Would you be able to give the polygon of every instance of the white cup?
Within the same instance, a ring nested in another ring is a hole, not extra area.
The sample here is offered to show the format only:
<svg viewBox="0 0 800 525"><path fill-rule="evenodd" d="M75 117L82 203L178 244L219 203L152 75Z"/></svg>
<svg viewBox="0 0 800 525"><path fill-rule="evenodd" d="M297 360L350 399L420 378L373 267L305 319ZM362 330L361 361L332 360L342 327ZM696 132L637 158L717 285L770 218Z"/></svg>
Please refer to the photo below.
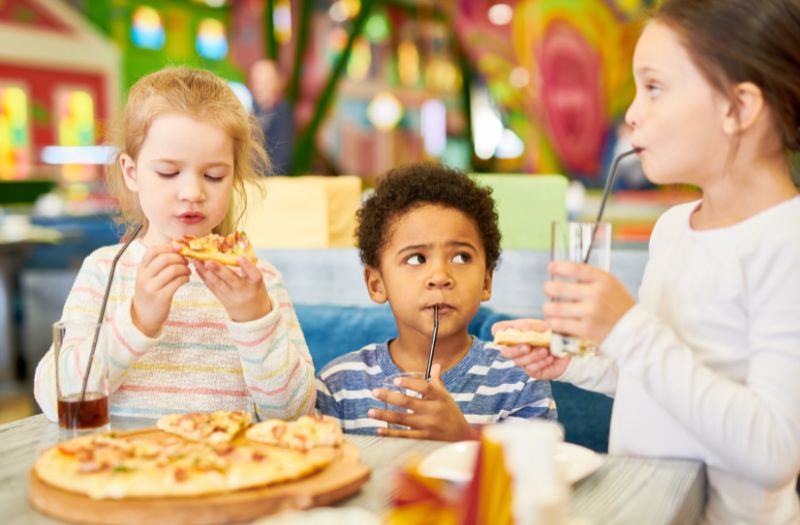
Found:
<svg viewBox="0 0 800 525"><path fill-rule="evenodd" d="M515 420L487 427L484 432L486 439L502 444L507 471L512 477L513 485L512 508L516 523L522 525L564 525L568 522L570 490L555 459L558 446L563 440L563 428L558 423L544 420Z"/></svg>

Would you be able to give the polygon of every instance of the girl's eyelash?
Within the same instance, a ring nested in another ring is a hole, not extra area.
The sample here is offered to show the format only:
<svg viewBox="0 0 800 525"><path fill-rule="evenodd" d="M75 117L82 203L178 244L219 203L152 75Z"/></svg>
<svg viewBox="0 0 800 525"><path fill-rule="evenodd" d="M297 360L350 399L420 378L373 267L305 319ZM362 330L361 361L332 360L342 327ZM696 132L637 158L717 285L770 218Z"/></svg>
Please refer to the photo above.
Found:
<svg viewBox="0 0 800 525"><path fill-rule="evenodd" d="M222 181L225 177L223 176L217 177L209 175L205 175L206 179L211 181L214 182L218 182Z"/></svg>
<svg viewBox="0 0 800 525"><path fill-rule="evenodd" d="M162 177L172 177L178 174L178 172L170 173L156 171L157 174Z"/></svg>
<svg viewBox="0 0 800 525"><path fill-rule="evenodd" d="M652 92L654 90L661 90L661 86L657 83L653 82L649 82L645 84L645 88L648 92Z"/></svg>

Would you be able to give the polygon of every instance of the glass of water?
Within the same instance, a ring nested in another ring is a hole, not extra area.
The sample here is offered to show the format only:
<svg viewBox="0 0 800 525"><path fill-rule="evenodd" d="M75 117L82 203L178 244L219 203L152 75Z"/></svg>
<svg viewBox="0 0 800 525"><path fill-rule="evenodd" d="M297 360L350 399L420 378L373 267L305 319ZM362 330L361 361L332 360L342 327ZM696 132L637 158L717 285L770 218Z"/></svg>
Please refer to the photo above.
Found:
<svg viewBox="0 0 800 525"><path fill-rule="evenodd" d="M610 267L611 239L611 224L607 222L600 222L595 226L594 222L559 221L552 224L551 261L567 261L587 264L608 271ZM595 342L563 334L553 333L551 340L550 351L555 357L596 355L597 351L597 346ZM553 277L554 280L564 280L563 278Z"/></svg>

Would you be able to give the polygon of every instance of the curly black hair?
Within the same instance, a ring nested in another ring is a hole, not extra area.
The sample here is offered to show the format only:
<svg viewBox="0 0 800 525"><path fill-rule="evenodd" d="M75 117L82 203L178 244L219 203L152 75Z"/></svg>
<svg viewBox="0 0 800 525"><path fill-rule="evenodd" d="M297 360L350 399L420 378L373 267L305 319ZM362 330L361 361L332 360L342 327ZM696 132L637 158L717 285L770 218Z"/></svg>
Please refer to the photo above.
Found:
<svg viewBox="0 0 800 525"><path fill-rule="evenodd" d="M462 172L431 162L420 162L407 164L390 170L379 182L374 193L365 201L357 214L358 221L357 240L362 263L375 268L379 268L381 253L388 240L387 235L393 223L407 212L422 205L433 204L458 210L473 220L478 229L486 255L486 269L494 269L499 259L501 235L497 223L498 219L491 188L480 186Z"/></svg>

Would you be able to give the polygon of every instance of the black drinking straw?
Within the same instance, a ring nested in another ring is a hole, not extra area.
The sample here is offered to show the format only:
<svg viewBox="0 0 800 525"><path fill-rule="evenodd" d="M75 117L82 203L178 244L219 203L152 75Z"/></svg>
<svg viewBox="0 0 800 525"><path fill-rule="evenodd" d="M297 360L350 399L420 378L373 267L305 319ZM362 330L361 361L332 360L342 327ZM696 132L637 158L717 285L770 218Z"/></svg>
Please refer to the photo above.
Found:
<svg viewBox="0 0 800 525"><path fill-rule="evenodd" d="M75 413L73 420L73 427L77 429L80 410L85 398L86 390L88 381L99 336L99 332L104 318L113 278L118 261L131 243L135 239L142 228L144 224L138 224L134 228L129 237L113 259L104 295L102 301L96 329L94 334L86 370L84 374L82 385L81 394Z"/></svg>
<svg viewBox="0 0 800 525"><path fill-rule="evenodd" d="M615 158L608 176L605 185L601 200L600 208L592 229L592 234L586 254L583 261L584 265L588 263L594 243L597 230L602 219L606 203L614 182L619 164L622 159L637 152L636 148L622 153Z"/></svg>
<svg viewBox="0 0 800 525"><path fill-rule="evenodd" d="M430 375L434 353L436 340L438 331L438 305L434 305L434 325L429 353L426 369L425 375L425 379L427 382L430 378Z"/></svg>

